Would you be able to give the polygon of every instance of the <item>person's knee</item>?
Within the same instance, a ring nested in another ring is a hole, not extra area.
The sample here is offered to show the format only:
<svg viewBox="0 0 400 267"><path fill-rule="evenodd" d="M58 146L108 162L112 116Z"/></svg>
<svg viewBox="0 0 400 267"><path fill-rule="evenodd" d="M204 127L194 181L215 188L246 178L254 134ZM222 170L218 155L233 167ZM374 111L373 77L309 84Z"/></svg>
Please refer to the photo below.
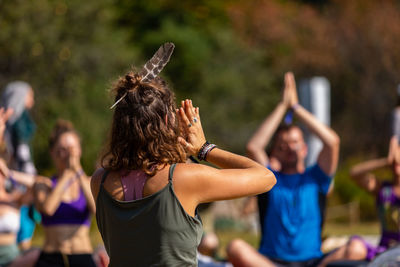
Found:
<svg viewBox="0 0 400 267"><path fill-rule="evenodd" d="M215 256L216 253L219 245L219 241L217 236L213 233L207 233L202 239L198 248L198 250L201 254L206 255L211 257Z"/></svg>
<svg viewBox="0 0 400 267"><path fill-rule="evenodd" d="M247 243L244 241L240 239L234 239L228 244L226 250L228 257L229 258L233 258L237 259L243 257L245 251L247 246Z"/></svg>
<svg viewBox="0 0 400 267"><path fill-rule="evenodd" d="M347 245L346 250L346 255L348 259L352 260L356 260L365 259L367 255L367 249L363 241L357 238L352 238Z"/></svg>

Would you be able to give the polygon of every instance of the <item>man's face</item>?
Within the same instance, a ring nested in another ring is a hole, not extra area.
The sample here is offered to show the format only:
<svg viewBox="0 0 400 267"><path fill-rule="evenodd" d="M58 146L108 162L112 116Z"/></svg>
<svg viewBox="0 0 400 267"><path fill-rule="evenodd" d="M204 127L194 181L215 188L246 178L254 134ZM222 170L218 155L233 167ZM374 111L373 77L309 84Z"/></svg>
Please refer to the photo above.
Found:
<svg viewBox="0 0 400 267"><path fill-rule="evenodd" d="M303 135L301 130L297 127L292 127L287 130L283 130L279 132L276 141L273 151L273 155L281 162L282 166L292 167L296 166L298 162L303 162L307 154L307 147L304 141Z"/></svg>

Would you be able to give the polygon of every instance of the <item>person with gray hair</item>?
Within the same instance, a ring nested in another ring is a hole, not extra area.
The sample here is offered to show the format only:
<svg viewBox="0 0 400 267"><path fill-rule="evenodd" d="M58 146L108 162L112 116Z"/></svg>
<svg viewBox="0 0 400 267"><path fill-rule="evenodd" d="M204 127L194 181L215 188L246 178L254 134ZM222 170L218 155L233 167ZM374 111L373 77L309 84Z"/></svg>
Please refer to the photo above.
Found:
<svg viewBox="0 0 400 267"><path fill-rule="evenodd" d="M34 106L34 92L32 88L28 83L21 81L13 81L8 84L3 92L1 100L1 105L5 110L9 109L13 110L13 113L7 122L6 129L4 136L6 146L8 161L8 166L12 169L22 172L34 175L36 174L36 169L32 160L30 144L34 134L36 126L28 111ZM35 221L39 221L40 215L34 209L32 205L28 206L21 206L21 224L17 239L20 247L23 250L29 249L35 226ZM17 185L17 187L25 193L24 202L28 204L32 203L33 199L31 192L27 191L26 187Z"/></svg>
<svg viewBox="0 0 400 267"><path fill-rule="evenodd" d="M32 108L34 104L34 93L32 88L28 83L20 81L14 81L7 85L2 95L1 106L6 109L10 108L14 111L7 123L7 126L5 136L7 143L7 148L9 155L11 158L11 166L20 171L32 174L36 173L36 170L32 161L31 153L29 145L30 141L33 136L36 127L29 114L28 110Z"/></svg>

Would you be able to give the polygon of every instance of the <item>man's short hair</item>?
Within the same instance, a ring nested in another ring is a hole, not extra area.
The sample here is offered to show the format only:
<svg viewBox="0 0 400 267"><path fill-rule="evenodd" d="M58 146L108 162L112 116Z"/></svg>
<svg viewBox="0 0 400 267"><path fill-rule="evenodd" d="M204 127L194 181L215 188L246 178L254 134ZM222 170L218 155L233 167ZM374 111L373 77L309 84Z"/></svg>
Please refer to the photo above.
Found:
<svg viewBox="0 0 400 267"><path fill-rule="evenodd" d="M273 150L279 136L282 132L287 132L294 128L298 128L301 132L302 131L298 125L292 123L288 124L282 123L277 129L274 134L272 138L272 140L269 147L267 151L269 156L271 154Z"/></svg>

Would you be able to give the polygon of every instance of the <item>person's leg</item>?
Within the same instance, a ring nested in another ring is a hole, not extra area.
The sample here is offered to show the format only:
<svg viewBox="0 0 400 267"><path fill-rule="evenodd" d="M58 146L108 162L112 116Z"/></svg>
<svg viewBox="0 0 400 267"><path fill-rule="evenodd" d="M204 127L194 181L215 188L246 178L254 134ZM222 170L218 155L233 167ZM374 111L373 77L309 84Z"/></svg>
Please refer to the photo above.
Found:
<svg viewBox="0 0 400 267"><path fill-rule="evenodd" d="M350 239L348 243L341 247L340 247L325 257L318 266L320 267L324 267L325 266L329 263L336 260L364 260L367 258L368 254L368 247L366 243L361 238L357 237L354 237Z"/></svg>
<svg viewBox="0 0 400 267"><path fill-rule="evenodd" d="M34 267L40 255L41 251L39 248L34 248L25 252L16 258L9 266L10 267L18 267L22 266L27 267Z"/></svg>
<svg viewBox="0 0 400 267"><path fill-rule="evenodd" d="M56 253L46 253L42 251L39 256L36 262L35 267L65 267L65 259L64 259L62 254L60 253L54 252Z"/></svg>
<svg viewBox="0 0 400 267"><path fill-rule="evenodd" d="M204 235L198 247L198 251L203 255L211 257L215 257L216 254L218 249L219 243L218 237L213 233L212 232Z"/></svg>
<svg viewBox="0 0 400 267"><path fill-rule="evenodd" d="M239 239L234 239L236 240L231 241L227 248L227 252L228 260L236 267L274 267L275 265L266 257L261 254L251 246L244 241Z"/></svg>

